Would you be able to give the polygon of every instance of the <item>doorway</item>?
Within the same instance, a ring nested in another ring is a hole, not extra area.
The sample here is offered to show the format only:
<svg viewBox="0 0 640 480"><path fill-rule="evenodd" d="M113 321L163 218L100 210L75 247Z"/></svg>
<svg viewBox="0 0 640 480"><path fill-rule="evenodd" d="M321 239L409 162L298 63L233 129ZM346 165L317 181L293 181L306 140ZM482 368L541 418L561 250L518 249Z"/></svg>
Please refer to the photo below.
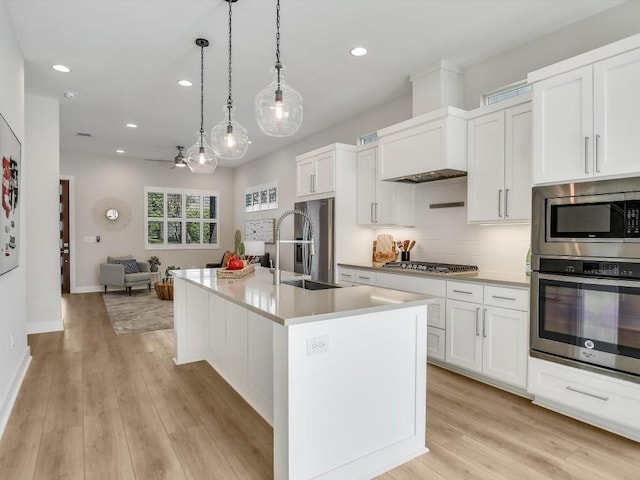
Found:
<svg viewBox="0 0 640 480"><path fill-rule="evenodd" d="M61 290L62 294L71 293L71 276L70 253L70 221L69 184L69 180L61 179L59 190L60 195L59 206L59 220L60 238L59 242L60 252L60 268Z"/></svg>

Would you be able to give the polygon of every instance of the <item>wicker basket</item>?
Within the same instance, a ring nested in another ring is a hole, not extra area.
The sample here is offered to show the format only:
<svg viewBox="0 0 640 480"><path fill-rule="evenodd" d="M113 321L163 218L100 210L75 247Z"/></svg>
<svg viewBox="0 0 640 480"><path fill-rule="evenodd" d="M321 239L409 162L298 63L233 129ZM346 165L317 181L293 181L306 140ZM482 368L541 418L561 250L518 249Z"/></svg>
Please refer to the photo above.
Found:
<svg viewBox="0 0 640 480"><path fill-rule="evenodd" d="M237 279L242 278L255 271L255 266L252 264L248 264L243 268L239 270L231 270L219 268L216 270L216 274L217 278L222 279Z"/></svg>

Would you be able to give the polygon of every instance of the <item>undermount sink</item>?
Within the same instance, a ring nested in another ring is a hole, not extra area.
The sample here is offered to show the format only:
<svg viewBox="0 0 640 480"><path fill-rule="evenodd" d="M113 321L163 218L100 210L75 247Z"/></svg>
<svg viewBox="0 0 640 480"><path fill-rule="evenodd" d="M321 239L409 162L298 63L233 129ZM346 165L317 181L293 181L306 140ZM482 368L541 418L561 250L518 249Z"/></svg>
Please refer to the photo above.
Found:
<svg viewBox="0 0 640 480"><path fill-rule="evenodd" d="M342 288L342 286L335 284L320 282L312 280L306 279L297 279L293 280L282 281L281 283L296 287L305 289L310 290L320 290L338 288Z"/></svg>

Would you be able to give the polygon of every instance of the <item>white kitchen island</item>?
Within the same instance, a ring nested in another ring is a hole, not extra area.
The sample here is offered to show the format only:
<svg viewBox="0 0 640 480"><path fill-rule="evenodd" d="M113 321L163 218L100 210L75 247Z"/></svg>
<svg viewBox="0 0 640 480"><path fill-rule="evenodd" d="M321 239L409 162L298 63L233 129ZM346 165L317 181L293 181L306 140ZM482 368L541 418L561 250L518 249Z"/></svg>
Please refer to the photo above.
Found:
<svg viewBox="0 0 640 480"><path fill-rule="evenodd" d="M174 306L177 364L206 360L274 429L274 479L360 479L371 478L426 452L425 442L427 305L432 297L382 288L363 286L311 291L285 284L274 286L268 269L256 268L255 272L240 280L217 280L215 269L174 271ZM296 274L283 272L283 282Z"/></svg>

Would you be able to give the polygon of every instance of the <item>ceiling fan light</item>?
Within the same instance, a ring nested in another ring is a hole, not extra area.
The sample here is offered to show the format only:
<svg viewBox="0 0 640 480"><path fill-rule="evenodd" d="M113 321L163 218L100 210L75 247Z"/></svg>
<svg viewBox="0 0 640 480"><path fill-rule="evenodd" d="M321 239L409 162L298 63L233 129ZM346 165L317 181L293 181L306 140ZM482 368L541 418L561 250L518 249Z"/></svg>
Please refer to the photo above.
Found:
<svg viewBox="0 0 640 480"><path fill-rule="evenodd" d="M272 82L257 94L254 105L254 114L261 131L267 135L275 137L286 137L294 135L301 126L303 118L303 103L302 96L293 88L286 83L283 72L285 66L277 65L271 68L273 77Z"/></svg>

